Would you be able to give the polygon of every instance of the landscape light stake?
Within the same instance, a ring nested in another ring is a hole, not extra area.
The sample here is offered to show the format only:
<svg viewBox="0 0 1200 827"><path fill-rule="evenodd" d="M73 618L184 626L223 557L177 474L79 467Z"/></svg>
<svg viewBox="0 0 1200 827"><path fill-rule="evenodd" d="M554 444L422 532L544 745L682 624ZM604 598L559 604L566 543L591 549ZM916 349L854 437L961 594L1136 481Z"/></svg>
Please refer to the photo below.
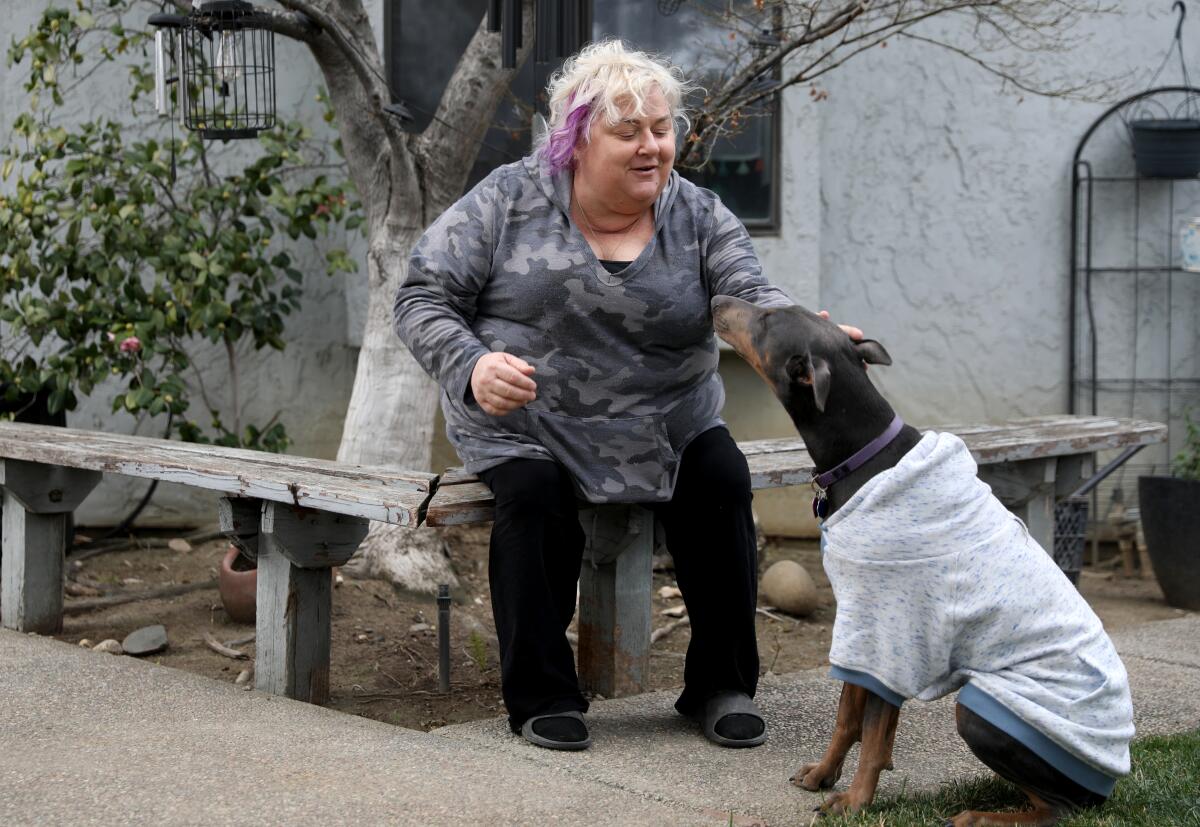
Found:
<svg viewBox="0 0 1200 827"><path fill-rule="evenodd" d="M448 694L450 690L450 614L451 598L449 592L449 585L443 584L438 587L437 603L438 609L438 619L437 623L439 658L439 691L443 694Z"/></svg>

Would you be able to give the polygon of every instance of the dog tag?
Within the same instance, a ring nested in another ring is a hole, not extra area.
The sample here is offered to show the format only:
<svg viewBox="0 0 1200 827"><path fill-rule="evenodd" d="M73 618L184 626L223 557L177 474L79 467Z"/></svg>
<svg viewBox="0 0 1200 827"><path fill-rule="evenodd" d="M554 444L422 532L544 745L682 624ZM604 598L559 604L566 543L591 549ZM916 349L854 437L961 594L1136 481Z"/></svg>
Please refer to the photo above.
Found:
<svg viewBox="0 0 1200 827"><path fill-rule="evenodd" d="M817 482L817 478L815 474L810 482L814 495L812 507L814 517L818 519L824 519L828 512L828 502L826 489L821 487Z"/></svg>
<svg viewBox="0 0 1200 827"><path fill-rule="evenodd" d="M824 519L828 512L828 499L824 496L819 495L813 498L812 507L814 517L818 519Z"/></svg>

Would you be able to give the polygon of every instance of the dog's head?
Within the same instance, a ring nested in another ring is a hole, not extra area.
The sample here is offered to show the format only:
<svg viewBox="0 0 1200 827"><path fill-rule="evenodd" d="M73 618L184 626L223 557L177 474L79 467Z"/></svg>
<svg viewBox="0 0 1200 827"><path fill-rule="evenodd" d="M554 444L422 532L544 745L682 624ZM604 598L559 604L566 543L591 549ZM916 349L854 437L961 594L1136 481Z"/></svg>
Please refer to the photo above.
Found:
<svg viewBox="0 0 1200 827"><path fill-rule="evenodd" d="M715 331L745 359L768 384L793 416L803 412L795 407L812 405L817 413L824 412L834 381L860 376L865 382L863 363L891 365L891 357L877 341L867 339L855 342L835 324L800 306L762 308L731 296L715 296L711 302Z"/></svg>

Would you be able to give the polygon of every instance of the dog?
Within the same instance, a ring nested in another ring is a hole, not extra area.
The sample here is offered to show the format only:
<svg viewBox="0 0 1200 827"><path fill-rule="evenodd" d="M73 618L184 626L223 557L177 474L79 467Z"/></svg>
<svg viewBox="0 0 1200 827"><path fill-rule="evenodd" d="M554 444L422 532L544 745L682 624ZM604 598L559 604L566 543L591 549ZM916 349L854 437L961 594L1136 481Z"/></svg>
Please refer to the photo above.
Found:
<svg viewBox="0 0 1200 827"><path fill-rule="evenodd" d="M949 823L954 825L1019 824L1050 825L1071 812L1105 802L1117 777L1129 773L1129 742L1133 735L1132 706L1124 667L1098 619L1048 555L977 477L977 467L959 438L949 434L925 433L904 424L867 377L866 364L891 365L887 351L875 340L852 341L839 327L802 307L762 308L732 297L718 296L711 303L715 331L767 382L792 419L820 473L814 510L822 516L822 560L838 602L830 656L833 676L843 681L835 728L824 757L799 769L791 782L810 791L832 788L840 777L847 750L862 741L857 771L847 790L831 794L818 809L822 813L857 812L872 802L881 770L890 769L900 706L909 698L933 700L959 688L956 729L976 757L1027 795L1033 809L1014 813L962 812Z"/></svg>

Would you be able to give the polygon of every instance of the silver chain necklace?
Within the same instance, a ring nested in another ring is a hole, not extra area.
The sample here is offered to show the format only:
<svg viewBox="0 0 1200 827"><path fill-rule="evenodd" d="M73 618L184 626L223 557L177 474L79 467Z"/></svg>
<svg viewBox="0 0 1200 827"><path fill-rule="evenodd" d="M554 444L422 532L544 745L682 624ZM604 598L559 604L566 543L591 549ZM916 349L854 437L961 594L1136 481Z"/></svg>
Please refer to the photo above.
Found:
<svg viewBox="0 0 1200 827"><path fill-rule="evenodd" d="M600 249L600 259L605 260L611 260L611 253L605 249L600 240L600 234L593 225L577 194L577 191L573 188L572 193L574 197L572 202L578 207L590 234L595 238ZM632 229L642 221L649 209L640 214L628 225L621 231L616 243L610 250L615 251L620 249L621 245ZM612 231L609 235L619 231Z"/></svg>

